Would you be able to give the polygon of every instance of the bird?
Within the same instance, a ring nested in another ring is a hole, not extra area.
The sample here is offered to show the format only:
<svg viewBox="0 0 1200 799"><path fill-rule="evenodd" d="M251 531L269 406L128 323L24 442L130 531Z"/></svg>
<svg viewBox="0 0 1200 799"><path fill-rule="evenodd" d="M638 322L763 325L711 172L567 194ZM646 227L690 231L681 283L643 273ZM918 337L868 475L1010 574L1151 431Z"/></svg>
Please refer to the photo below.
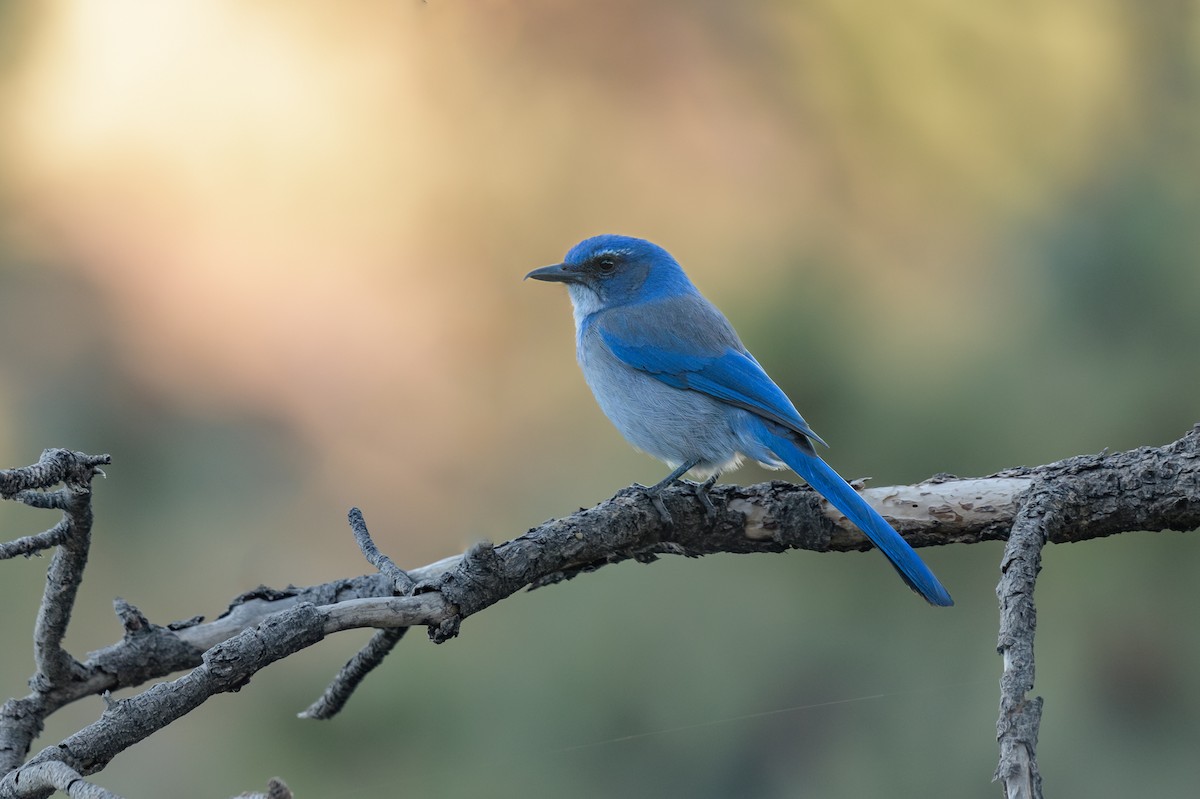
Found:
<svg viewBox="0 0 1200 799"><path fill-rule="evenodd" d="M629 443L673 469L665 479L645 489L667 523L671 522L660 494L690 472L707 480L691 484L710 513L715 511L707 492L719 476L749 458L771 469L789 467L865 533L912 589L934 606L954 605L949 593L904 539L815 451L814 442L826 446L745 346L725 316L699 292L672 254L648 240L623 235L607 234L587 238L570 249L562 262L532 270L524 277L565 284L573 307L577 360L600 408Z"/></svg>

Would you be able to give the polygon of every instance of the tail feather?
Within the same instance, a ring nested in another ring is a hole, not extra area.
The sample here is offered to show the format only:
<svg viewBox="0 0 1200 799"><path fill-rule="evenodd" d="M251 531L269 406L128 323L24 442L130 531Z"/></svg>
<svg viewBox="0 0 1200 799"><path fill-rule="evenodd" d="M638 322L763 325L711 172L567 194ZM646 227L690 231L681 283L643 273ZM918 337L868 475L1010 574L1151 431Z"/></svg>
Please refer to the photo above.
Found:
<svg viewBox="0 0 1200 799"><path fill-rule="evenodd" d="M772 451L864 532L888 559L909 586L933 605L950 606L954 604L951 596L911 547L837 472L814 453L807 452L790 439L770 433Z"/></svg>

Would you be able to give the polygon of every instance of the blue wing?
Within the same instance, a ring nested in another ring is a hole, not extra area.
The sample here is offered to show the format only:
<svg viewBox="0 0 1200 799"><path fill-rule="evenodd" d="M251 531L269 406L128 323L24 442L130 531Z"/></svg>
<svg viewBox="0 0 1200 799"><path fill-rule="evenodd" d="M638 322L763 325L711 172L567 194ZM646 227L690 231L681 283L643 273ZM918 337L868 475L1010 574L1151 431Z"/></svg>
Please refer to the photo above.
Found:
<svg viewBox="0 0 1200 799"><path fill-rule="evenodd" d="M725 318L700 295L686 295L646 304L654 307L618 307L598 315L595 325L603 343L621 361L673 387L697 391L754 413L820 443L826 444L808 425L781 389L774 383L744 346ZM649 312L658 324L648 326L643 322Z"/></svg>

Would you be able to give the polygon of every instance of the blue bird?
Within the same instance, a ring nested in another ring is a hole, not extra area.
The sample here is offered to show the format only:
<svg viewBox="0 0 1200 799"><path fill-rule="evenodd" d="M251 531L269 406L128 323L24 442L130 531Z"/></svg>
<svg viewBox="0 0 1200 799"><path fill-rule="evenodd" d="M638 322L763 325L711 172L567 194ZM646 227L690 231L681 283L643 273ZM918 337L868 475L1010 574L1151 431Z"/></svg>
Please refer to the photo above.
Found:
<svg viewBox="0 0 1200 799"><path fill-rule="evenodd" d="M815 452L812 441L828 446L808 425L782 390L771 380L718 309L702 296L670 253L647 240L617 235L600 235L580 242L568 252L563 262L531 271L525 278L565 283L573 305L578 361L601 409L630 443L674 468L664 480L646 489L665 519L670 519L659 494L691 471L709 478L695 488L710 513L713 509L707 493L721 472L737 467L745 455L769 468L789 467L854 523L883 552L908 585L933 605L952 606L951 596L903 538Z"/></svg>

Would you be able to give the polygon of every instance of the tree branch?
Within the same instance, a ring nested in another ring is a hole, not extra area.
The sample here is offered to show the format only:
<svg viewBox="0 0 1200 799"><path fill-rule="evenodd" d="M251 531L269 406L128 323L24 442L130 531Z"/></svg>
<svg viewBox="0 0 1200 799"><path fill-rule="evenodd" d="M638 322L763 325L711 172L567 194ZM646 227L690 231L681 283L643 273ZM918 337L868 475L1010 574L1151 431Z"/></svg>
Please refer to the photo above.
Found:
<svg viewBox="0 0 1200 799"><path fill-rule="evenodd" d="M993 779L1002 781L1007 799L1041 799L1041 779L1036 760L1036 751L1043 701L1041 697L1027 699L1026 694L1034 686L1034 635L1036 628L1036 609L1032 597L1041 567L1041 550L1047 539L1048 523L1058 514L1049 491L1039 491L1022 509L1014 526L1001 563L1002 576L996 590L1000 606L1000 629L996 651L1004 658L1001 685L1000 716L997 722L997 736L1000 746L1000 759Z"/></svg>
<svg viewBox="0 0 1200 799"><path fill-rule="evenodd" d="M380 665L407 631L408 627L392 627L377 630L367 645L352 657L338 673L319 699L298 715L302 718L328 719L339 713L357 687L373 669ZM352 508L348 517L352 532L365 558L393 583L394 593L402 595L411 594L417 585L407 573L397 567L392 560L380 552L371 537L362 514L358 508Z"/></svg>
<svg viewBox="0 0 1200 799"><path fill-rule="evenodd" d="M0 797L49 795L24 789L35 767L58 760L85 777L104 767L115 755L190 711L214 694L236 690L265 666L344 629L369 626L385 630L342 673L362 672L334 682L345 691L324 707L336 712L362 676L388 653L400 635L390 632L422 624L437 643L457 635L463 620L523 588L538 588L627 559L650 562L662 553L696 556L717 552L841 551L869 549L868 540L811 490L777 481L748 487L719 486L712 493L720 511L711 518L691 490L669 490L663 496L675 524L667 527L643 491L628 488L600 505L542 525L501 545L480 544L463 554L406 573L418 586L418 594L397 596L401 571L370 545L361 547L370 560L386 572L284 591L261 587L236 598L222 617L205 624L198 618L165 626L154 625L132 606L119 601L117 609L125 631L122 640L77 662L38 669L30 696L5 702L0 719ZM1005 655L1005 683L999 730L1003 755L997 774L1012 796L1039 796L1035 751L1040 701L1023 698L1032 687L1033 590L1042 542L1078 541L1133 530L1190 530L1200 526L1200 428L1166 447L1073 458L1046 466L1008 470L988 478L962 480L943 474L916 486L872 489L863 492L914 546L1005 539L1013 531L998 592L1002 608L1001 652ZM110 705L100 719L18 767L49 713L78 698L141 684L186 669L186 675ZM91 524L75 504L80 483L68 476L65 514L75 513L70 539ZM0 472L0 490L10 497L35 488L9 476L23 471ZM370 540L363 523L355 528L361 545Z"/></svg>
<svg viewBox="0 0 1200 799"><path fill-rule="evenodd" d="M122 797L94 784L85 781L80 774L63 762L51 760L36 765L32 765L22 770L19 779L14 780L16 792L12 795L24 799L49 795L57 790L76 799L122 799Z"/></svg>

